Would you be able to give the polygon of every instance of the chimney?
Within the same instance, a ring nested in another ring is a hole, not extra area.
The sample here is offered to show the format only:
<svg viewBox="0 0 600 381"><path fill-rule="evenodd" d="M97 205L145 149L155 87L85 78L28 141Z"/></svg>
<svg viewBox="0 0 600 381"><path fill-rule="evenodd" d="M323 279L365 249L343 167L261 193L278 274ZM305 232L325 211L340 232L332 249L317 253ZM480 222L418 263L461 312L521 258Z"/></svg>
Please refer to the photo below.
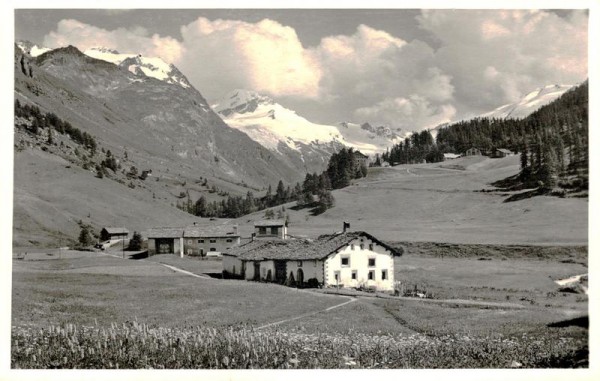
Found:
<svg viewBox="0 0 600 381"><path fill-rule="evenodd" d="M344 222L343 223L343 233L346 233L346 230L349 229L350 229L350 223Z"/></svg>
<svg viewBox="0 0 600 381"><path fill-rule="evenodd" d="M252 233L251 236L251 242L253 242L256 235L256 233Z"/></svg>
<svg viewBox="0 0 600 381"><path fill-rule="evenodd" d="M233 225L232 229L233 229L234 234L237 234L238 232L238 225Z"/></svg>

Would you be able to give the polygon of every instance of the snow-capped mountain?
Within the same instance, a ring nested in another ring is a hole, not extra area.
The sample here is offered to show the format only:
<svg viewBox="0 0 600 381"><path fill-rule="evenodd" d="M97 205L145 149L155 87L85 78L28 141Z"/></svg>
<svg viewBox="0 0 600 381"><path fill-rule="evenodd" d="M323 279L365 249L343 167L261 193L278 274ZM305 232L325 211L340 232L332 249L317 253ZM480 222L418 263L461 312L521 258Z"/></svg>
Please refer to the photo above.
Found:
<svg viewBox="0 0 600 381"><path fill-rule="evenodd" d="M167 63L160 58L154 57L143 57L142 55L129 53L122 54L113 49L101 48L92 48L82 52L87 56L109 62L125 68L136 75L151 77L171 84L177 84L185 88L191 87L191 85L182 73L173 65Z"/></svg>
<svg viewBox="0 0 600 381"><path fill-rule="evenodd" d="M346 142L346 145L353 147L364 153L369 154L381 153L387 148L392 146L411 134L411 132L400 129L394 129L388 126L373 126L367 122L360 124L349 122L342 122L337 127Z"/></svg>
<svg viewBox="0 0 600 381"><path fill-rule="evenodd" d="M24 53L28 54L33 57L35 57L44 53L50 50L49 48L41 47L29 41L17 41L17 45Z"/></svg>
<svg viewBox="0 0 600 381"><path fill-rule="evenodd" d="M105 58L115 59L113 63L84 54L73 46L52 50L33 58L19 48L15 49L15 71L20 75L15 82L15 90L21 100L36 103L42 110L50 110L73 125L91 134L115 151L126 144L130 152L145 152L151 154L145 157L149 169L165 165L182 173L188 168L197 176L217 178L221 181L236 183L240 182L257 189L281 180L290 184L305 177L304 168L289 165L286 157L274 153L252 140L245 134L226 125L220 117L212 110L200 92L192 86L186 87L180 82L170 82L179 71L173 66L164 66L159 62L143 60L136 56L121 56L113 51L96 51ZM149 69L151 74L159 77L147 76L145 69ZM160 77L164 72L170 76ZM155 69L148 67L149 61Z"/></svg>
<svg viewBox="0 0 600 381"><path fill-rule="evenodd" d="M176 84L189 89L191 85L185 77L174 65L167 63L160 58L156 57L143 57L142 55L133 53L120 53L116 50L103 47L86 49L83 53L88 56L97 59L112 63L118 66L126 68L130 72L139 76L154 78L172 84ZM33 57L36 57L51 50L45 47L40 47L28 41L20 41L16 44L23 52L28 54Z"/></svg>
<svg viewBox="0 0 600 381"><path fill-rule="evenodd" d="M352 147L368 155L382 152L399 138L398 134L387 127L373 127L367 123L361 125L353 123L344 122L337 126L313 123L295 112L277 103L269 97L253 91L237 89L231 92L211 106L224 120L227 124L245 133L251 138L268 149L282 153L293 151L301 155L301 160L305 161L307 154L315 155L317 150L327 156L343 146ZM327 162L327 157L322 157L323 162Z"/></svg>
<svg viewBox="0 0 600 381"><path fill-rule="evenodd" d="M543 106L550 103L558 98L567 91L573 87L573 85L547 85L547 86L539 88L531 92L518 102L504 105L490 112L481 115L481 117L496 118L524 118Z"/></svg>

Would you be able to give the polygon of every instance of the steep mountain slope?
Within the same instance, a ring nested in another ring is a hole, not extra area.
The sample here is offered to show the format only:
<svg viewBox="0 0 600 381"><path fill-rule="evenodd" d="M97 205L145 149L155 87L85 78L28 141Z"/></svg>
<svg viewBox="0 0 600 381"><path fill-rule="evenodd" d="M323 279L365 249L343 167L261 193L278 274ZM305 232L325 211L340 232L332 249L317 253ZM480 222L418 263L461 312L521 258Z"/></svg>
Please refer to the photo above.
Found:
<svg viewBox="0 0 600 381"><path fill-rule="evenodd" d="M495 118L499 118L503 119L508 118L523 118L528 116L541 107L559 98L559 97L574 86L571 85L547 85L547 86L534 90L517 102L501 106L494 110L481 115L481 117Z"/></svg>
<svg viewBox="0 0 600 381"><path fill-rule="evenodd" d="M81 127L101 139L122 147L129 147L152 156L152 159L175 160L173 164L193 167L197 175L210 175L234 182L243 181L257 188L281 179L290 182L303 176L301 172L287 165L274 155L239 132L228 127L210 108L202 96L177 69L171 66L167 76L162 79L154 78L162 73L160 66L146 74L153 62L136 57L125 57L118 66L108 62L88 57L73 47L52 50L33 59L34 70L38 75L26 80L41 88L40 94L33 100L45 109L63 111L83 121ZM16 91L21 94L21 82L17 79Z"/></svg>
<svg viewBox="0 0 600 381"><path fill-rule="evenodd" d="M359 150L368 155L384 150L398 139L398 135L389 128L383 127L373 127L366 123L362 125L344 122L337 126L318 124L309 121L295 112L277 103L273 99L252 91L237 89L226 95L219 101L212 105L213 109L221 116L227 124L242 131L254 140L274 152L282 153L288 156L292 162L300 160L311 171L319 171L323 169L322 163L326 164L329 156L343 146L352 147Z"/></svg>
<svg viewBox="0 0 600 381"><path fill-rule="evenodd" d="M15 47L15 99L24 105L36 105L44 115L51 112L77 129L94 136L98 144L98 152L88 152L64 135L54 130L54 143L49 143L47 128L42 128L39 136L34 136L25 128L18 128L15 119L15 202L14 227L24 226L23 234L14 234L18 242L45 241L62 234L71 235L77 228L76 221L83 220L97 227L104 225L121 225L144 228L146 224L166 225L170 221L185 220L192 217L177 210L174 204L188 200L193 202L203 193L210 200L219 199L217 194L244 194L249 191L257 192L282 180L290 184L305 177L303 169L291 166L282 157L251 140L247 135L229 127L213 112L199 92L191 86L180 72L170 65L167 77L159 78L164 71L160 64L136 57L124 57L119 65L87 56L73 47L57 49L32 57L20 48ZM120 168L106 179L95 179L95 166L108 157L108 150L117 161ZM61 180L49 182L29 172L33 167L44 165L44 170ZM140 171L152 171L152 176L144 181L134 177L131 181L124 173L134 167ZM50 186L53 193L67 196L68 206L46 197ZM62 176L65 168L74 164L84 169L69 177ZM82 185L75 191L72 185L76 182ZM31 152L41 150L45 151L42 156ZM31 122L20 120L19 125L24 126ZM48 207L31 208L42 204ZM31 163L22 166L22 160Z"/></svg>

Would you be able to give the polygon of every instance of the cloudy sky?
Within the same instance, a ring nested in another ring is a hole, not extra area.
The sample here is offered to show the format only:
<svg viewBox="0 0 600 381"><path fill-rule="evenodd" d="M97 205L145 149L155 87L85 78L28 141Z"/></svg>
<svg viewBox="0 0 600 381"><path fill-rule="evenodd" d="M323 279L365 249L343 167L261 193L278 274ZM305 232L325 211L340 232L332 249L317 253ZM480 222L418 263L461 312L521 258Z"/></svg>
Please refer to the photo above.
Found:
<svg viewBox="0 0 600 381"><path fill-rule="evenodd" d="M100 46L113 48L123 53L131 52L160 57L177 66L209 101L215 101L232 89L243 88L266 94L312 121L331 124L346 121L380 123L411 130L434 127L440 123L477 115L518 99L536 88L550 84L575 84L587 79L587 39L588 13L580 10L413 10L401 9L367 10L294 10L286 9L266 10L66 10L15 10L15 38L28 40L52 48L69 45L84 49Z"/></svg>

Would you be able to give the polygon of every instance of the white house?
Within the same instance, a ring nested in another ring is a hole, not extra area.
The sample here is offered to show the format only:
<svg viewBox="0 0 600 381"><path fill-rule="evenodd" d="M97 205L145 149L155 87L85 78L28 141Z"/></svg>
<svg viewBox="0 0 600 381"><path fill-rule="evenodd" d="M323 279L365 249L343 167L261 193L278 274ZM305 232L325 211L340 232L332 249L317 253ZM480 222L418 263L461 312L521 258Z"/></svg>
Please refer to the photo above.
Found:
<svg viewBox="0 0 600 381"><path fill-rule="evenodd" d="M324 235L314 240L296 239L272 241L256 240L232 249L223 254L223 275L243 278L249 280L261 280L282 283L288 282L301 286L309 283L322 285L326 287L365 287L383 291L393 291L394 277L394 256L402 254L398 250L380 241L366 232L358 231L328 235Z"/></svg>

